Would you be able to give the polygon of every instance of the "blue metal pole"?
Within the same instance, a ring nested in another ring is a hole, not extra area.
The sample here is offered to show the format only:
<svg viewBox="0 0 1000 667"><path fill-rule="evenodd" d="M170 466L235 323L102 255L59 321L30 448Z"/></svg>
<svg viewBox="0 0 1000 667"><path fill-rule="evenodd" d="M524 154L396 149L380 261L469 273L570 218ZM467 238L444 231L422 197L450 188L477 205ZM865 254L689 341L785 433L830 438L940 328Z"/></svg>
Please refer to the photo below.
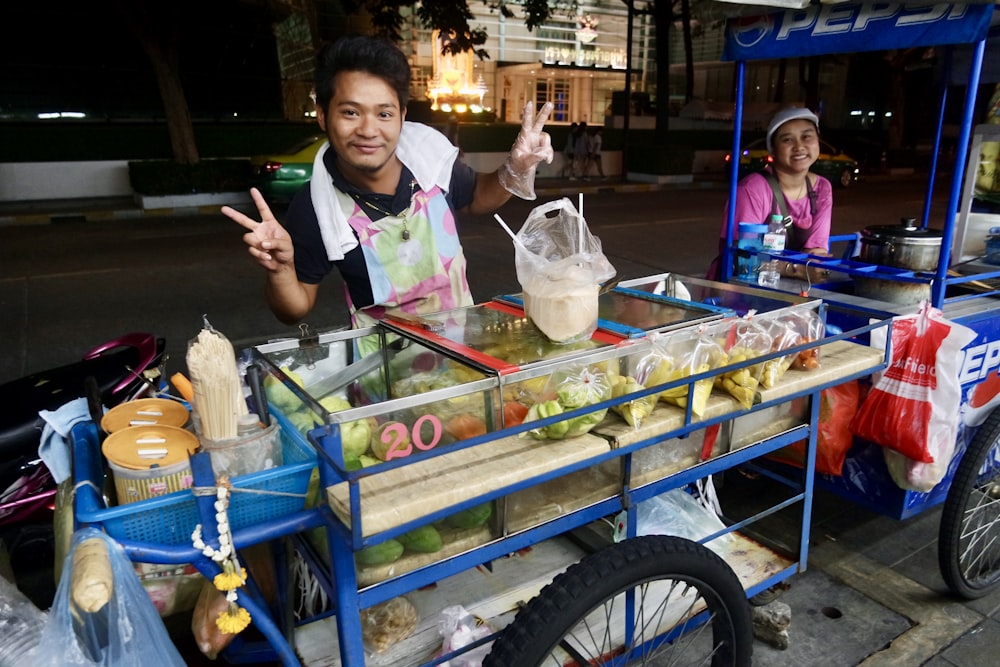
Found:
<svg viewBox="0 0 1000 667"><path fill-rule="evenodd" d="M986 43L985 39L979 41L976 45L970 67L962 121L957 143L954 174L944 221L943 236L940 257L932 286L932 305L937 308L941 308L944 300L947 275L953 241L956 213L960 204L961 191L971 132L974 120L975 106Z"/></svg>
<svg viewBox="0 0 1000 667"><path fill-rule="evenodd" d="M729 203L727 210L725 239L720 258L721 264L721 279L727 282L732 277L733 255L731 248L733 244L735 229L735 216L736 196L741 155L741 138L746 66L745 61L736 61L736 98L734 114L734 126L733 143L731 151L732 158L729 167L730 186L729 191Z"/></svg>
<svg viewBox="0 0 1000 667"><path fill-rule="evenodd" d="M948 82L951 65L952 48L947 48L945 54L938 118L927 189L922 217L921 227L925 229L929 226L930 211L940 151L941 139L943 132L945 110L948 94Z"/></svg>

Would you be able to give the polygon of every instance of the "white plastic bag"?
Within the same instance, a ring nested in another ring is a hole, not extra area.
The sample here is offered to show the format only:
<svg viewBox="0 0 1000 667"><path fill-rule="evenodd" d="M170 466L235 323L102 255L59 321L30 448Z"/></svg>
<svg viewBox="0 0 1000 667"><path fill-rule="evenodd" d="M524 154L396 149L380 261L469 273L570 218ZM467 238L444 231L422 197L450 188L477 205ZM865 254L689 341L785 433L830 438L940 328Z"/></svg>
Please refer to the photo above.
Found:
<svg viewBox="0 0 1000 667"><path fill-rule="evenodd" d="M442 610L439 622L439 631L442 637L442 647L439 656L461 649L478 640L491 634L494 630L488 625L480 622L459 604ZM483 659L489 654L493 642L489 642L469 650L450 660L441 663L440 667L481 667Z"/></svg>
<svg viewBox="0 0 1000 667"><path fill-rule="evenodd" d="M675 489L639 503L636 508L637 516L636 536L649 535L670 535L686 538L696 542L726 527L716 513L704 505L683 489ZM706 545L716 550L732 537L726 534ZM705 502L714 503L713 497L707 497ZM711 493L714 497L714 486Z"/></svg>
<svg viewBox="0 0 1000 667"><path fill-rule="evenodd" d="M600 240L591 234L582 216L566 197L534 208L516 236L515 261L518 280L523 290L525 312L531 321L552 341L562 343L570 343L588 338L596 330L598 315L598 296L600 285L615 275L615 270L603 253Z"/></svg>

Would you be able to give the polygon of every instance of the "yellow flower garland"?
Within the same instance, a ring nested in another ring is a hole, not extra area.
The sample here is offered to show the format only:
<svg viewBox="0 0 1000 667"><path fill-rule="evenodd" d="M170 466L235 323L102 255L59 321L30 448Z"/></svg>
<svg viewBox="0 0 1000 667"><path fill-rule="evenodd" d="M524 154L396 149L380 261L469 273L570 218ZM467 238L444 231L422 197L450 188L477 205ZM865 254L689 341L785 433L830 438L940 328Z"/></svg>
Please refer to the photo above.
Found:
<svg viewBox="0 0 1000 667"><path fill-rule="evenodd" d="M220 547L218 551L205 543L201 536L202 526L197 524L192 534L192 544L196 549L200 549L205 556L220 564L223 571L214 577L213 584L217 590L225 592L228 603L227 609L217 617L216 624L220 631L226 634L238 634L250 624L251 617L248 611L237 604L237 589L245 585L247 577L246 569L239 566L228 520L229 490L228 480L220 478L217 490L217 499L214 503Z"/></svg>

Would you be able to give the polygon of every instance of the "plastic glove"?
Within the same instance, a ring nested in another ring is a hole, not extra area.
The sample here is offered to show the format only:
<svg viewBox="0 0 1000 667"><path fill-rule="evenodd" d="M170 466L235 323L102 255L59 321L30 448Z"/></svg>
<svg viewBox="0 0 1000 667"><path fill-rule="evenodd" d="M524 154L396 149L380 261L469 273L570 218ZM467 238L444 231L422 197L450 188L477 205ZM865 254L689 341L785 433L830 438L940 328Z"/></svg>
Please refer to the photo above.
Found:
<svg viewBox="0 0 1000 667"><path fill-rule="evenodd" d="M502 187L515 196L527 200L534 200L536 196L534 190L535 173L538 163L544 160L548 163L552 162L554 155L549 134L543 131L543 127L553 108L552 102L546 102L536 116L534 112L534 103L529 101L525 107L522 120L522 126L508 157L498 171L498 178Z"/></svg>

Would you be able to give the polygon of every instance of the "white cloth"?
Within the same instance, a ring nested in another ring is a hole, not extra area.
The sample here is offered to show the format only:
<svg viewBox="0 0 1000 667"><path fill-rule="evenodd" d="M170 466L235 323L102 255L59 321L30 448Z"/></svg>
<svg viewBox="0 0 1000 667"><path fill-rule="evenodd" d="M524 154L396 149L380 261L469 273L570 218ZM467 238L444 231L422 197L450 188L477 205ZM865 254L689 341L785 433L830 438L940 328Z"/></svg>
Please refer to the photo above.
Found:
<svg viewBox="0 0 1000 667"><path fill-rule="evenodd" d="M451 179L451 171L460 151L444 135L434 128L418 123L404 122L395 155L411 172L422 190L428 191L435 185L447 192ZM328 141L318 151L313 163L313 175L310 181L311 198L329 261L341 261L344 255L359 244L348 222L348 216L337 202L336 191L322 159L329 148Z"/></svg>
<svg viewBox="0 0 1000 667"><path fill-rule="evenodd" d="M60 483L72 475L72 460L70 434L73 426L90 418L87 399L82 397L68 402L53 411L43 410L38 413L45 423L38 452L39 456L48 468L55 482Z"/></svg>

